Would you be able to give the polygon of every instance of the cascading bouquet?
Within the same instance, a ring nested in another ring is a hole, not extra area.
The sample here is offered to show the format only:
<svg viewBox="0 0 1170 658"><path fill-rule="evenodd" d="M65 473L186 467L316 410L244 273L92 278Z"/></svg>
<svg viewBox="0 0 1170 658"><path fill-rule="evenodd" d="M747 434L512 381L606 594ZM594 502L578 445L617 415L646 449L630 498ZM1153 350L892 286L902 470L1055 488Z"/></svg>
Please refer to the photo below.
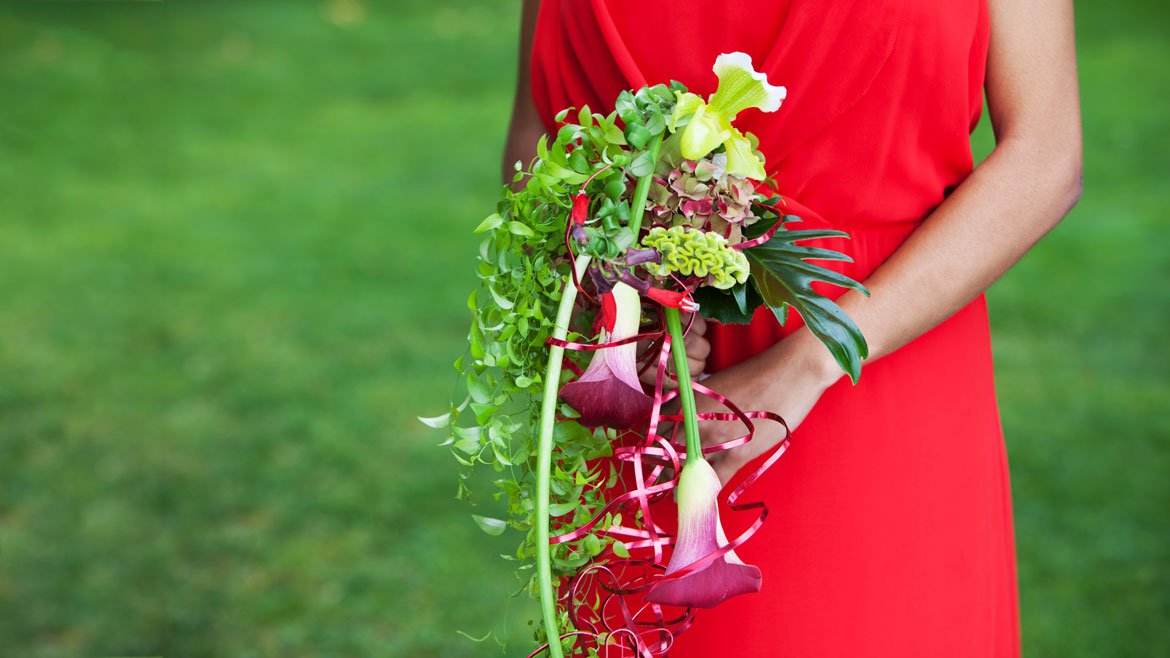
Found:
<svg viewBox="0 0 1170 658"><path fill-rule="evenodd" d="M514 558L543 611L532 656L666 655L674 638L693 622L695 611L761 587L760 569L743 563L734 552L759 526L768 512L761 502L740 502L744 490L787 449L787 436L727 498L732 510L755 511L755 521L735 539L726 538L717 512L720 481L704 456L751 441L755 420L784 421L771 411L746 411L689 377L683 315L698 312L719 322L747 323L758 306L767 305L783 324L792 307L855 381L867 348L859 330L838 306L811 287L818 281L866 292L858 282L807 260L849 260L840 252L796 244L804 240L846 236L837 230L790 230L799 217L785 213L786 199L757 191L776 184L767 178L755 138L733 127L735 115L748 108L776 112L785 97L785 88L770 85L743 52L719 55L713 69L719 80L717 91L706 101L675 82L620 93L608 117L581 108L572 123L567 109L558 114L556 139L541 138L531 167L518 169L495 212L478 225L480 287L467 301L472 314L468 352L455 362L462 383L448 413L422 422L449 431L448 445L461 466L457 497L471 501L468 480L476 467L489 466L495 474L493 499L508 503L504 519L472 515L483 531L497 536L510 527L524 534ZM743 423L745 435L719 445L701 446L699 420ZM653 503L674 493L677 499L677 531L673 536L654 520ZM697 413L695 393L713 398L727 412ZM654 370L654 390L644 390L639 374ZM679 411L663 412L677 398ZM659 434L663 420L673 429Z"/></svg>

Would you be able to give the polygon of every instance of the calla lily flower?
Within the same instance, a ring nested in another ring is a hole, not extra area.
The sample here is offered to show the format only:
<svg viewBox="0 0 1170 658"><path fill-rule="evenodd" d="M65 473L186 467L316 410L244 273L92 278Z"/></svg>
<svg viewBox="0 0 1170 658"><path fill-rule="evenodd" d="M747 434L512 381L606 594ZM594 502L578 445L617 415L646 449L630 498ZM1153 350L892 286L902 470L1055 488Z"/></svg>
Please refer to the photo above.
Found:
<svg viewBox="0 0 1170 658"><path fill-rule="evenodd" d="M731 124L738 113L748 108L756 108L766 112L777 111L786 96L786 88L769 84L765 74L755 71L750 56L741 52L719 55L712 69L719 79L717 90L707 101L692 93L675 92L677 100L670 127L672 131L686 120L680 140L681 155L688 160L698 160L722 145L727 153L727 173L762 181L766 176L761 159L755 154L752 141Z"/></svg>
<svg viewBox="0 0 1170 658"><path fill-rule="evenodd" d="M687 460L682 470L677 491L678 529L675 546L666 572L668 576L700 560L728 543L719 520L717 496L721 486L718 476L706 460L701 457ZM710 608L736 595L759 591L763 582L759 567L743 563L732 550L702 568L678 578L662 580L650 588L644 597L648 602L685 607Z"/></svg>
<svg viewBox="0 0 1170 658"><path fill-rule="evenodd" d="M577 379L564 385L560 392L561 398L581 414L577 421L588 427L605 426L617 429L631 428L649 418L653 401L643 390L638 378L635 342L624 345L597 350L585 372ZM641 313L639 293L627 284L619 282L615 284L612 290L602 296L603 342L611 342L637 335Z"/></svg>

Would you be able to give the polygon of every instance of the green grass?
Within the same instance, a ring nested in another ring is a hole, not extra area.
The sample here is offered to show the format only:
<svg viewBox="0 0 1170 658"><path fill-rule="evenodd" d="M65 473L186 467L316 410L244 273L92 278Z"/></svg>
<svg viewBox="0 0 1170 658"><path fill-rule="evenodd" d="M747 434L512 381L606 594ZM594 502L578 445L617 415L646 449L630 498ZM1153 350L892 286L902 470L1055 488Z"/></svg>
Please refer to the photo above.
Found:
<svg viewBox="0 0 1170 658"><path fill-rule="evenodd" d="M526 647L528 602L516 600L506 621L500 613L517 582L498 554L511 548L511 538L486 538L454 499L453 464L413 415L437 410L451 387L450 359L462 349L474 225L492 207L513 72L516 8L509 2L329 2L9 4L0 13L0 654L35 658L146 655L182 657L477 656L493 653L454 632L508 631L512 656ZM1170 13L1153 3L1117 2L1079 9L1086 138L1086 193L1077 211L991 291L999 390L1013 468L1026 654L1065 658L1170 654L1170 557L1165 536L1170 510L1170 377L1164 323L1170 316L1170 265L1162 235L1170 205L1170 141L1163 124L1170 111L1170 44L1161 28ZM977 150L991 148L985 131L977 135Z"/></svg>

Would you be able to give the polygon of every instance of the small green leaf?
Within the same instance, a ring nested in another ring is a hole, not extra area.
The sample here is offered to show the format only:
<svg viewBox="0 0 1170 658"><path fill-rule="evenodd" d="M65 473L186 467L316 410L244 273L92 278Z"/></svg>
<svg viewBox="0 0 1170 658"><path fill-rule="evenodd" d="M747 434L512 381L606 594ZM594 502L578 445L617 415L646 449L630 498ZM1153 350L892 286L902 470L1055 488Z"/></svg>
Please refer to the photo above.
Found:
<svg viewBox="0 0 1170 658"><path fill-rule="evenodd" d="M612 238L612 241L615 247L622 252L633 245L635 241L633 234L629 227L623 226L618 229L616 233Z"/></svg>
<svg viewBox="0 0 1170 658"><path fill-rule="evenodd" d="M504 466L513 466L514 464L513 460L497 445L493 443L492 448L494 455L499 463Z"/></svg>
<svg viewBox="0 0 1170 658"><path fill-rule="evenodd" d="M654 167L654 162L649 151L643 151L631 162L627 170L629 174L637 178L640 178L651 173Z"/></svg>
<svg viewBox="0 0 1170 658"><path fill-rule="evenodd" d="M648 118L645 125L647 131L656 136L662 134L665 129L665 123L662 115L658 113L655 113Z"/></svg>
<svg viewBox="0 0 1170 658"><path fill-rule="evenodd" d="M454 442L453 447L469 455L476 454L480 449L480 443L477 436L476 438L468 437L455 442Z"/></svg>
<svg viewBox="0 0 1170 658"><path fill-rule="evenodd" d="M486 385L472 374L470 372L466 379L468 393L473 401L483 404L488 404L491 398L491 394Z"/></svg>
<svg viewBox="0 0 1170 658"><path fill-rule="evenodd" d="M451 417L451 413L449 412L440 416L430 417L417 417L419 421L428 426L436 429L440 429L446 427L450 424Z"/></svg>
<svg viewBox="0 0 1170 658"><path fill-rule="evenodd" d="M560 517L568 514L577 508L580 503L580 499L575 499L568 502L562 503L551 504L549 508L549 513L550 517Z"/></svg>
<svg viewBox="0 0 1170 658"><path fill-rule="evenodd" d="M472 517L478 526L487 534L493 536L499 536L506 530L507 526L506 521L499 519L472 514Z"/></svg>
<svg viewBox="0 0 1170 658"><path fill-rule="evenodd" d="M644 149L653 136L649 130L644 126L638 123L628 123L624 132L624 135L630 146L638 150Z"/></svg>
<svg viewBox="0 0 1170 658"><path fill-rule="evenodd" d="M604 189L606 195L609 199L616 200L625 192L626 188L624 177L620 176L613 176L606 184Z"/></svg>
<svg viewBox="0 0 1170 658"><path fill-rule="evenodd" d="M455 435L463 439L474 440L478 442L480 439L481 428L478 426L462 427L464 426L454 426L452 430Z"/></svg>
<svg viewBox="0 0 1170 658"><path fill-rule="evenodd" d="M731 291L733 297L739 310L743 314L747 314L748 310L746 297L748 288L747 284L740 284L733 287Z"/></svg>
<svg viewBox="0 0 1170 658"><path fill-rule="evenodd" d="M611 550L617 557L624 558L629 558L630 554L628 549L622 541L614 540L611 546Z"/></svg>
<svg viewBox="0 0 1170 658"><path fill-rule="evenodd" d="M504 221L501 215L497 213L494 213L486 218L475 228L474 233L482 233L499 227Z"/></svg>
<svg viewBox="0 0 1170 658"><path fill-rule="evenodd" d="M605 139L611 144L622 145L626 145L624 133L614 123L607 123L604 128Z"/></svg>
<svg viewBox="0 0 1170 658"><path fill-rule="evenodd" d="M508 229L512 234L527 237L534 237L536 235L530 227L518 221L513 220L508 223Z"/></svg>
<svg viewBox="0 0 1170 658"><path fill-rule="evenodd" d="M511 310L514 306L514 302L503 297L493 288L495 287L488 286L488 290L496 304L496 305L505 310Z"/></svg>
<svg viewBox="0 0 1170 658"><path fill-rule="evenodd" d="M469 335L469 347L471 355L476 359L482 359L485 355L485 351L483 346L484 340L482 333L477 323L473 323Z"/></svg>
<svg viewBox="0 0 1170 658"><path fill-rule="evenodd" d="M499 411L499 406L492 404L484 404L473 402L471 402L470 407L476 416L476 421L482 425L494 414Z"/></svg>

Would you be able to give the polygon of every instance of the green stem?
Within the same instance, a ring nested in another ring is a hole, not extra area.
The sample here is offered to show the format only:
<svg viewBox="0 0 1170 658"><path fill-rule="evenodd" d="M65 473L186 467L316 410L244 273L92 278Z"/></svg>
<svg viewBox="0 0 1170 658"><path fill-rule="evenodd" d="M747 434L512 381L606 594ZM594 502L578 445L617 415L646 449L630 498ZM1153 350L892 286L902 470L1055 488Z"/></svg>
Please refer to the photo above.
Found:
<svg viewBox="0 0 1170 658"><path fill-rule="evenodd" d="M553 442L552 438L564 348L555 345L550 347L542 398L538 440L536 500L536 565L542 615L551 658L564 658L557 619L556 597L552 584L549 505ZM577 292L571 277L566 280L551 336L561 340L565 339ZM630 226L636 241L639 233L647 199L654 172L652 168L650 173L640 178L635 188ZM578 256L574 264L579 279L584 276L591 258L583 254ZM656 167L663 138L659 136L650 147L650 159ZM694 413L693 393L689 390L689 376L686 390L691 393L690 404L692 418ZM683 351L683 364L687 360ZM674 310L677 324L677 309ZM694 433L697 442L697 428Z"/></svg>
<svg viewBox="0 0 1170 658"><path fill-rule="evenodd" d="M667 307L665 311L666 324L671 337L671 351L674 358L675 370L678 382L679 396L684 418L684 428L686 439L686 463L703 458L697 420L695 399L689 369L680 317L679 309Z"/></svg>
<svg viewBox="0 0 1170 658"><path fill-rule="evenodd" d="M650 186L657 164L662 143L665 136L665 132L654 139L649 150L652 167L650 173L640 178L636 185L631 207L632 215L629 226L637 243Z"/></svg>
<svg viewBox="0 0 1170 658"><path fill-rule="evenodd" d="M553 344L549 349L549 359L545 374L539 426L536 497L536 550L537 574L544 627L549 641L549 655L553 658L564 658L557 621L556 598L552 583L551 556L549 537L550 476L553 444L552 438L564 349ZM566 280L554 325L552 336L560 340L565 340L577 292L570 275ZM583 254L578 256L574 264L578 278L583 277L591 258Z"/></svg>

